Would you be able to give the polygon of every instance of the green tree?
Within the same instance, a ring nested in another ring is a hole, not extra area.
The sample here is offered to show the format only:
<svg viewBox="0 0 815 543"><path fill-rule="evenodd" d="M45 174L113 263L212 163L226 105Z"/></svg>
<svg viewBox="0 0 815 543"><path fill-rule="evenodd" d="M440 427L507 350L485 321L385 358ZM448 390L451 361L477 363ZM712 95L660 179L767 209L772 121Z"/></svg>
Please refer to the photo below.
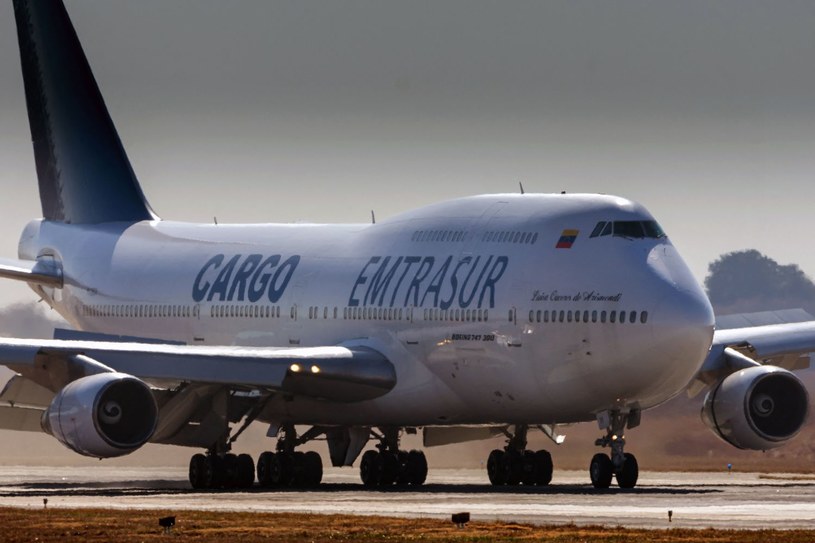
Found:
<svg viewBox="0 0 815 543"><path fill-rule="evenodd" d="M798 308L802 308L811 313L815 313L815 285L796 264L781 265L754 249L727 253L709 265L708 275L705 280L705 285L708 295L717 314Z"/></svg>

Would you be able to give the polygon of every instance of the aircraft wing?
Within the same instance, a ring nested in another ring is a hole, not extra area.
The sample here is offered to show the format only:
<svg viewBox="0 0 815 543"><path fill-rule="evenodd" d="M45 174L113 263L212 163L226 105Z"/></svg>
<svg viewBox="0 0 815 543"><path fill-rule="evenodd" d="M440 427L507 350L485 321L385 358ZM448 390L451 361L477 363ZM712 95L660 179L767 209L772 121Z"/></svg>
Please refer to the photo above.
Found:
<svg viewBox="0 0 815 543"><path fill-rule="evenodd" d="M38 260L36 261L0 258L0 278L15 279L46 286L57 287L63 287L63 276L62 271L57 265L53 264L46 260Z"/></svg>
<svg viewBox="0 0 815 543"><path fill-rule="evenodd" d="M89 375L114 371L129 374L152 383L163 383L229 386L238 389L258 389L344 402L369 400L385 394L395 386L396 376L392 363L376 350L363 346L335 346L288 348L218 346L199 346L106 341L11 339L3 337L0 341L0 363L43 388L56 392L73 380Z"/></svg>
<svg viewBox="0 0 815 543"><path fill-rule="evenodd" d="M815 319L804 322L783 323L719 330L715 332L711 349L700 371L688 390L689 395L694 396L707 386L714 384L730 373L753 366L762 365L772 365L791 370L807 369L810 365L810 353L815 352Z"/></svg>

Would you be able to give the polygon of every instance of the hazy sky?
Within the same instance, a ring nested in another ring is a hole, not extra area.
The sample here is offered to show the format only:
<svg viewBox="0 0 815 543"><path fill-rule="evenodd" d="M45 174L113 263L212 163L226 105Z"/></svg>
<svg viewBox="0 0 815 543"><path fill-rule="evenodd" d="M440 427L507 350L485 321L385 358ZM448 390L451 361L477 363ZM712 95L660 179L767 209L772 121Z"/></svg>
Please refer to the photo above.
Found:
<svg viewBox="0 0 815 543"><path fill-rule="evenodd" d="M748 0L498 2L473 0L411 1L68 0L67 5L145 193L160 217L192 221L255 222L291 221L366 222L371 208L381 217L438 200L485 192L515 192L521 180L527 191L605 192L640 200L657 217L701 280L710 261L727 251L753 247L783 263L798 263L811 276L815 275L815 213L815 2ZM27 220L40 214L11 4L0 1L0 246L0 255L15 256L18 234ZM25 287L0 283L0 304L34 297Z"/></svg>

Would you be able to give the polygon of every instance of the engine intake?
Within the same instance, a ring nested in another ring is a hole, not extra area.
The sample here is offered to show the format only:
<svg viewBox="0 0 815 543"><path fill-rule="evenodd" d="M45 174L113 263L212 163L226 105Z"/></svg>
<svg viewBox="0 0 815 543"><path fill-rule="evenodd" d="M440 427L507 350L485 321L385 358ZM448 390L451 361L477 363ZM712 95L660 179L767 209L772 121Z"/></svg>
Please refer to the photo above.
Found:
<svg viewBox="0 0 815 543"><path fill-rule="evenodd" d="M148 385L135 377L119 373L103 373L82 378L68 384L54 398L42 418L43 430L53 436L71 450L84 455L99 458L122 456L138 449L150 439L155 431L158 419L158 409L152 393Z"/></svg>
<svg viewBox="0 0 815 543"><path fill-rule="evenodd" d="M781 446L800 431L808 415L809 395L801 380L789 371L773 366L757 366L736 372L726 377L706 396L702 412L702 418L706 425L724 440L740 449L765 450Z"/></svg>

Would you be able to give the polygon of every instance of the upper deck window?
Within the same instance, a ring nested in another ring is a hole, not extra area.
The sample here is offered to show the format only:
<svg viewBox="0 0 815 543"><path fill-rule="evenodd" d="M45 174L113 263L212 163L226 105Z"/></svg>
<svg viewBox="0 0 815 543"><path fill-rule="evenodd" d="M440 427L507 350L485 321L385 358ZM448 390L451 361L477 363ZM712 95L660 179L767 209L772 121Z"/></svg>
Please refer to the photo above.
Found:
<svg viewBox="0 0 815 543"><path fill-rule="evenodd" d="M591 238L611 235L631 239L641 239L645 238L656 239L666 237L665 233L656 221L599 221L590 235Z"/></svg>

